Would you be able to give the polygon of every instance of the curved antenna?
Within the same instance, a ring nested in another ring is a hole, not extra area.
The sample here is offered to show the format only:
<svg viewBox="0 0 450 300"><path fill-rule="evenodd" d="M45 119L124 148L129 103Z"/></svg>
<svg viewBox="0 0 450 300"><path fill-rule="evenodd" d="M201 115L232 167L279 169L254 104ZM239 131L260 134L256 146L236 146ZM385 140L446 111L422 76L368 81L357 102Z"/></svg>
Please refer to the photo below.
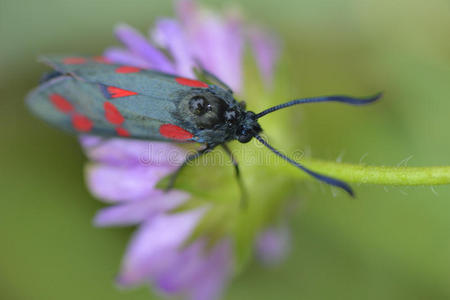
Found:
<svg viewBox="0 0 450 300"><path fill-rule="evenodd" d="M291 164L302 170L311 176L325 183L344 189L350 196L354 197L354 193L351 187L346 183L337 179L320 174L313 171L307 168L283 154L274 148L269 144L259 135L255 135L255 138L274 153Z"/></svg>
<svg viewBox="0 0 450 300"><path fill-rule="evenodd" d="M324 102L340 102L349 104L354 105L363 105L371 103L381 98L384 93L381 92L371 97L363 98L355 98L347 96L341 96L337 95L333 96L329 96L310 98L306 98L293 100L286 103L274 106L261 112L256 115L256 119L280 109L286 108L294 105L307 103Z"/></svg>

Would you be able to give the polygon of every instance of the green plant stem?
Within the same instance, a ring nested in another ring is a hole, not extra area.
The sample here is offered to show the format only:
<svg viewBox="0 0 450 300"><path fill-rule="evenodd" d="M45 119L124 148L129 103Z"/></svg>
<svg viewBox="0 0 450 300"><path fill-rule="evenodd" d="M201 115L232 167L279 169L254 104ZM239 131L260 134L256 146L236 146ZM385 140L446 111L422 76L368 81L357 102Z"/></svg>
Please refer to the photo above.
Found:
<svg viewBox="0 0 450 300"><path fill-rule="evenodd" d="M348 182L370 184L415 186L420 185L437 185L450 184L450 166L428 167L394 167L378 166L358 165L316 160L306 160L301 162L309 168L322 174L331 176ZM302 178L313 178L295 168L291 168L285 168L286 172L295 177Z"/></svg>

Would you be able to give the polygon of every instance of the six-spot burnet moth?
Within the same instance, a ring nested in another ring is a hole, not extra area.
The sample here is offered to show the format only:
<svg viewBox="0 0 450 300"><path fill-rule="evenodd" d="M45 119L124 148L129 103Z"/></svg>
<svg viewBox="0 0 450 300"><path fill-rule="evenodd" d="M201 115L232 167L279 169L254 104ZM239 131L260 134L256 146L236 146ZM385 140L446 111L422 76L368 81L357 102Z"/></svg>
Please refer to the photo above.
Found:
<svg viewBox="0 0 450 300"><path fill-rule="evenodd" d="M381 97L381 93L371 97L361 99L344 96L333 96L299 99L275 106L256 114L245 109L245 104L234 99L232 90L212 74L202 71L208 83L135 67L112 64L101 58L54 56L40 59L52 67L55 71L46 75L39 86L29 96L27 102L31 110L41 118L58 127L78 134L87 133L104 137L119 137L159 141L186 142L196 142L206 145L200 151L187 157L184 163L172 177L171 187L180 169L191 161L219 146L223 147L233 160L238 178L239 168L225 143L236 140L244 144L255 138L274 153L318 180L343 189L353 196L353 191L347 183L315 172L286 156L271 146L259 135L262 129L258 123L258 119L277 110L299 104L332 101L356 105L372 103Z"/></svg>

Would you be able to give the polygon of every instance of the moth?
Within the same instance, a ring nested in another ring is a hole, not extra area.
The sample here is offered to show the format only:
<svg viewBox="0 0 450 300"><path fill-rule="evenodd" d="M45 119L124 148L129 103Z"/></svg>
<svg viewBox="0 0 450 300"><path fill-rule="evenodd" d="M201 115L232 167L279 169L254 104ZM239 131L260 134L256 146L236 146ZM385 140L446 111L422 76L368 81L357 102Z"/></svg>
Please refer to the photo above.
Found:
<svg viewBox="0 0 450 300"><path fill-rule="evenodd" d="M381 93L365 98L357 98L345 96L332 96L298 99L269 108L259 113L248 111L244 102L239 102L234 98L232 90L215 76L202 69L203 81L197 80L130 66L113 64L101 57L67 56L50 56L39 59L55 70L43 77L40 85L29 94L27 103L32 112L52 125L75 134L89 134L108 138L115 137L171 142L196 142L204 145L197 153L187 156L184 162L172 176L169 187L173 186L176 176L186 164L220 145L232 159L237 177L241 185L239 167L226 143L235 140L241 143L247 143L254 138L283 159L315 178L327 184L341 188L353 196L353 189L345 182L313 171L278 151L260 136L262 129L258 122L260 118L275 111L299 104L332 101L356 105L370 104L381 97Z"/></svg>

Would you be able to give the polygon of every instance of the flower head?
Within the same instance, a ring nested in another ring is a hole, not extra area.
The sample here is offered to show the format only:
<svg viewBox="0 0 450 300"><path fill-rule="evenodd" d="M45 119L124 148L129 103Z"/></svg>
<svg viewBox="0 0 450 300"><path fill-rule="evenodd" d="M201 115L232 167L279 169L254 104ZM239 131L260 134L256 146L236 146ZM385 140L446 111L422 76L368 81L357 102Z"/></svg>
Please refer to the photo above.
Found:
<svg viewBox="0 0 450 300"><path fill-rule="evenodd" d="M225 235L212 246L207 246L209 241L201 237L190 243L186 244L201 219L209 208L205 206L176 213L171 212L189 199L190 195L186 192L174 190L166 193L155 186L164 177L174 172L182 163L187 153L179 147L166 143L116 139L106 140L91 136L83 136L80 141L92 162L87 169L87 183L94 196L114 205L100 211L94 221L97 226L116 226L135 225L139 226L127 250L117 282L124 287L149 282L159 291L168 295L181 295L188 299L216 299L232 273L233 260L232 240ZM194 78L194 67L203 68L217 76L236 91L243 92L242 66L244 43L247 38L251 41L264 80L270 83L277 52L273 39L261 31L247 30L240 18L235 15L223 18L209 11L200 9L194 1L184 0L177 3L178 19L160 19L150 31L151 40L124 23L116 27L115 34L125 47L115 47L107 49L104 54L105 58L115 63L139 67Z"/></svg>
<svg viewBox="0 0 450 300"><path fill-rule="evenodd" d="M179 20L162 18L157 21L154 28L150 30L151 41L143 35L128 25L124 24L118 25L115 30L116 37L124 44L125 48L113 47L106 50L104 54L107 59L117 63L151 69L187 77L194 77L194 67L203 68L217 76L237 92L242 92L243 84L243 71L242 64L245 41L248 40L251 44L256 60L264 79L269 83L272 79L274 65L278 56L278 45L274 37L255 27L245 27L242 20L235 14L230 14L226 19L211 11L199 8L194 0L182 0L177 3L176 9ZM158 48L164 48L170 55L171 59L164 55Z"/></svg>
<svg viewBox="0 0 450 300"><path fill-rule="evenodd" d="M118 139L105 141L98 137L84 136L80 141L92 162L87 169L87 181L92 194L107 202L116 204L100 211L93 222L98 226L117 226L140 225L138 230L131 242L124 259L118 282L122 286L131 286L146 282L151 283L161 292L170 295L182 295L189 299L216 299L230 276L232 264L231 245L229 239L223 239L210 250L206 250L205 241L198 240L184 248L184 244L207 209L204 207L170 215L169 211L184 203L190 196L185 192L173 190L167 193L155 188L156 183L164 176L174 171L182 163L186 151L167 143L154 143L139 141L125 141Z"/></svg>

